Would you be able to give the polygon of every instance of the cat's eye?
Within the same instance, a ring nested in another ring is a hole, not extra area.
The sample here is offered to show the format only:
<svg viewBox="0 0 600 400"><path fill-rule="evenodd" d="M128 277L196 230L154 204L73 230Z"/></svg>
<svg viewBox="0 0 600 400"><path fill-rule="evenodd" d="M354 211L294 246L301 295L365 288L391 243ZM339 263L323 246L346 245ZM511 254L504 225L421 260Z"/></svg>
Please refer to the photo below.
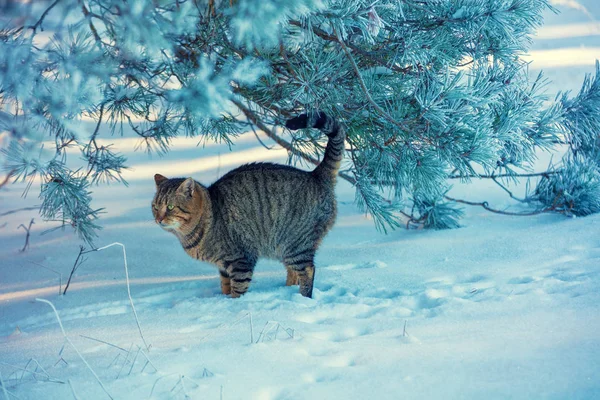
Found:
<svg viewBox="0 0 600 400"><path fill-rule="evenodd" d="M158 210L158 208L156 204L154 204L152 205L154 210Z"/></svg>
<svg viewBox="0 0 600 400"><path fill-rule="evenodd" d="M174 209L174 205L170 204L168 206L167 204L167 209L170 211Z"/></svg>

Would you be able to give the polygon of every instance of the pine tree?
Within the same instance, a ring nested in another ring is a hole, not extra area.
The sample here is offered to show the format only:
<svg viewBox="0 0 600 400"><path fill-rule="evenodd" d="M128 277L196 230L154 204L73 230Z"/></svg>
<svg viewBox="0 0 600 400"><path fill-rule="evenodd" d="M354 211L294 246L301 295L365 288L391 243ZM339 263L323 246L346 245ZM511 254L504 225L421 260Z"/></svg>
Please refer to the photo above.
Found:
<svg viewBox="0 0 600 400"><path fill-rule="evenodd" d="M123 179L126 157L97 142L100 126L107 123L112 133L123 134L126 127L139 136L147 151L166 152L173 137L184 135L228 142L243 132L257 127L289 151L291 162L317 163L324 150L323 139L311 132L285 132L281 127L286 118L319 109L337 117L348 131L346 161L340 176L356 186L356 201L383 230L399 226L404 216L411 223L435 229L456 227L462 212L447 194L451 177L465 181L483 176L513 180L532 165L537 151L566 143L570 149L565 161L542 174L539 184L526 200L538 205L535 212L552 211L581 215L597 212L600 207L598 133L600 129L600 70L586 79L581 92L572 98L564 93L548 106L542 75L531 81L521 56L527 52L533 31L542 24L542 12L550 8L547 0L235 0L85 0L56 0L24 3L0 3L0 130L5 137L0 163L13 182L29 181L41 176L41 213L45 218L73 226L84 240L91 242L96 234L99 210L93 208L89 186ZM69 166L65 149L78 147L86 165L76 170ZM82 132L80 121L91 118L97 123L93 132ZM53 139L55 148L41 150L42 140Z"/></svg>

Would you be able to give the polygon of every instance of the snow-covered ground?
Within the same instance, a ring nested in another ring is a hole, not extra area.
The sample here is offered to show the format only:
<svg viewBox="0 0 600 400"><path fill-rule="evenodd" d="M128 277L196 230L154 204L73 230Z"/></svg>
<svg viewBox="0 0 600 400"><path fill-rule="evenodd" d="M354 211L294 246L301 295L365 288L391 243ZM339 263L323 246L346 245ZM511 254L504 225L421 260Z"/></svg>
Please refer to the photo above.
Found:
<svg viewBox="0 0 600 400"><path fill-rule="evenodd" d="M249 293L237 300L220 295L218 272L212 266L192 260L183 252L175 237L155 226L149 205L154 191L153 174L189 176L208 184L242 162L262 160L286 162L286 151L263 149L251 134L240 137L233 149L213 144L197 148L193 139L177 139L169 155L159 158L133 151L135 139L114 139L117 147L128 154L131 168L125 176L129 184L94 187L94 206L105 207L98 247L120 241L126 248L131 294L139 322L139 330L128 296L122 248L116 246L86 255L65 296L58 296L59 284L64 288L81 243L67 230L40 234L54 225L42 223L34 210L0 216L0 374L7 392L0 390L0 398L43 399L114 399L362 399L510 399L600 399L600 215L571 219L556 215L513 217L495 215L478 208L467 208L462 228L448 231L396 231L384 236L353 205L353 189L343 181L338 184L339 218L318 252L314 299L301 298L296 287L285 287L285 269L276 262L260 261ZM543 68L555 82L550 90L578 89L585 72L593 72L594 58L600 58L600 28L585 12L560 6L563 14L549 16L531 55L546 54L531 69ZM455 186L452 196L486 201L498 208L519 208L488 181ZM11 185L0 190L0 213L37 204L35 188L23 200L23 186ZM26 232L17 226L34 218L29 250L21 252ZM55 305L69 342L64 337L51 306L35 299L47 299ZM583 3L591 15L600 16L600 5L594 0ZM553 53L563 64L552 64ZM543 166L550 155L541 155Z"/></svg>

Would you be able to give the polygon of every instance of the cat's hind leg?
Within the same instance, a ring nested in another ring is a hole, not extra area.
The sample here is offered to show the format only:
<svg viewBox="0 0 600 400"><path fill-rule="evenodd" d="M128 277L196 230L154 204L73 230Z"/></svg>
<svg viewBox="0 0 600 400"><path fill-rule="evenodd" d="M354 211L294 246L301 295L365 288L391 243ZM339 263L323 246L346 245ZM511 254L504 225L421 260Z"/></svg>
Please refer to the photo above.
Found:
<svg viewBox="0 0 600 400"><path fill-rule="evenodd" d="M312 297L314 278L315 271L314 262L314 250L308 248L307 250L299 252L295 254L284 257L283 260L284 264L288 270L288 281L291 279L290 274L291 272L295 273L299 287L300 294L306 297Z"/></svg>
<svg viewBox="0 0 600 400"><path fill-rule="evenodd" d="M313 264L306 266L301 270L297 271L299 286L299 291L302 296L312 298L314 279L315 272L315 268Z"/></svg>
<svg viewBox="0 0 600 400"><path fill-rule="evenodd" d="M286 267L287 272L286 285L287 286L299 285L298 284L298 274L291 268L290 267Z"/></svg>

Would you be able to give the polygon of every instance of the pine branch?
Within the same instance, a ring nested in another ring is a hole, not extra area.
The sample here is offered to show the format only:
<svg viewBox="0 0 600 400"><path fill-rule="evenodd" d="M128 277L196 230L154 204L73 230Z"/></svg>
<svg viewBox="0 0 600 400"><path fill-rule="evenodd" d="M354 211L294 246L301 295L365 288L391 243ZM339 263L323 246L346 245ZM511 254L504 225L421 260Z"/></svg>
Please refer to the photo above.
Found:
<svg viewBox="0 0 600 400"><path fill-rule="evenodd" d="M0 188L4 187L8 182L12 176L17 172L13 169L12 171L11 169L0 183Z"/></svg>
<svg viewBox="0 0 600 400"><path fill-rule="evenodd" d="M272 103L268 103L262 100L256 96L252 96L252 93L247 90L247 89L236 86L232 87L232 92L241 96L264 109L272 112L278 116L282 116L288 119L293 118L295 114Z"/></svg>
<svg viewBox="0 0 600 400"><path fill-rule="evenodd" d="M282 41L280 41L279 51L281 56L285 62L287 70L296 80L300 80L296 72L292 66L287 56L287 51Z"/></svg>
<svg viewBox="0 0 600 400"><path fill-rule="evenodd" d="M478 202L473 202L465 200L452 198L452 197L446 195L443 197L447 200L458 203L463 204L474 206L481 206L486 210L494 213L511 216L531 216L549 212L553 211L557 208L553 207L548 207L530 212L526 212L518 213L499 210L490 207L488 201Z"/></svg>
<svg viewBox="0 0 600 400"><path fill-rule="evenodd" d="M34 223L34 219L32 218L30 222L28 227L27 228L24 224L20 224L18 228L22 228L21 227L26 231L26 236L25 243L23 247L20 251L21 252L25 252L29 246L30 233L31 227Z"/></svg>
<svg viewBox="0 0 600 400"><path fill-rule="evenodd" d="M519 178L542 177L548 177L555 174L560 173L561 170L553 170L551 171L547 171L535 173L514 174L512 173L498 174L494 174L486 175L488 174L474 175L450 175L446 178L451 179L469 179L478 178L485 179L508 178Z"/></svg>
<svg viewBox="0 0 600 400"><path fill-rule="evenodd" d="M83 255L91 252L96 250L85 250L85 247L81 246L80 245L80 249L71 271L67 282L63 292L62 294L65 295L69 287L74 274L81 264L86 261L86 259L81 257L83 256Z"/></svg>
<svg viewBox="0 0 600 400"><path fill-rule="evenodd" d="M98 132L103 120L104 110L106 103L102 103L100 107L98 120L94 131L89 141L88 146L90 147L93 145L96 152L97 153L99 149L97 144L96 139ZM95 165L97 161L97 157L93 157L91 161L88 166L88 170L85 176L86 180L94 169Z"/></svg>
<svg viewBox="0 0 600 400"><path fill-rule="evenodd" d="M357 200L366 195L364 210L386 225L402 213L413 224L436 228L458 226L459 209L442 196L449 179L491 179L515 200L504 179L539 178L535 194L520 201L540 200L542 207L566 214L584 215L600 211L600 193L597 132L600 126L597 110L600 103L600 64L595 79L587 76L580 93L572 99L565 93L549 108L539 78L532 86L519 59L534 28L540 24L548 2L466 2L460 5L437 1L417 1L376 3L302 0L292 3L265 0L195 3L168 0L134 11L131 1L112 6L106 2L77 0L69 19L54 25L55 40L41 47L30 41L67 2L44 0L40 14L11 26L11 14L1 40L6 82L0 100L14 111L0 115L2 127L16 139L0 151L7 176L0 177L0 189L13 180L33 182L34 177L42 176L42 218L72 225L83 240L90 242L99 226L94 223L100 210L92 210L90 184L121 179L126 157L97 144L101 124L107 122L112 132L129 126L151 150L168 151L171 139L182 134L228 141L247 126L261 130L294 158L317 166L324 147L311 135L288 140L274 127L300 110L319 108L338 117L348 131L346 160L351 168L338 174L357 188ZM564 135L568 154L592 160L573 172L563 161L564 175L557 170L528 174L475 174L474 164L498 173L497 160L525 169L532 165L536 148L554 149ZM44 160L31 138L41 132L52 137L57 152L50 161ZM95 115L96 126L91 136L80 142L73 122ZM80 149L86 163L81 170L72 171L67 161L69 147ZM413 202L410 214L381 195L386 189ZM227 113L231 93L240 111L234 118ZM270 28L284 23L284 32ZM490 55L499 62L488 64Z"/></svg>
<svg viewBox="0 0 600 400"><path fill-rule="evenodd" d="M495 183L509 195L510 197L511 198L517 201L524 203L529 203L531 200L527 198L523 199L521 199L515 196L514 195L509 189L500 182L499 182L497 178L492 178L493 182Z"/></svg>
<svg viewBox="0 0 600 400"><path fill-rule="evenodd" d="M412 71L412 66L407 67L403 68L395 64L390 65L384 61L373 55L365 51L359 47L351 43L348 43L347 46L355 52L359 54L363 57L369 60L373 64L383 66L391 69L392 71L403 74L406 74ZM304 26L300 21L294 20L290 20L289 23L291 25L310 30L316 35L322 39L326 40L331 42L338 43L338 38L334 35L330 35L325 31L313 25L309 27Z"/></svg>
<svg viewBox="0 0 600 400"><path fill-rule="evenodd" d="M408 133L413 132L401 122L397 121L377 104L372 97L364 81L356 63L344 41L338 35L337 41L342 48L346 55L352 67L356 77L363 92L370 104L374 107L376 111L388 121L402 130Z"/></svg>
<svg viewBox="0 0 600 400"><path fill-rule="evenodd" d="M82 12L84 16L88 21L88 25L91 31L96 42L96 43L100 44L104 44L102 41L100 36L96 28L92 22L90 12L86 6L83 2L81 2Z"/></svg>
<svg viewBox="0 0 600 400"><path fill-rule="evenodd" d="M31 29L34 33L34 35L37 31L37 30L42 24L44 20L48 14L61 0L55 0L43 13L36 23L32 25L25 27L24 26L20 27L16 30L16 34L17 33L21 32L24 28ZM41 30L43 31L43 26Z"/></svg>

